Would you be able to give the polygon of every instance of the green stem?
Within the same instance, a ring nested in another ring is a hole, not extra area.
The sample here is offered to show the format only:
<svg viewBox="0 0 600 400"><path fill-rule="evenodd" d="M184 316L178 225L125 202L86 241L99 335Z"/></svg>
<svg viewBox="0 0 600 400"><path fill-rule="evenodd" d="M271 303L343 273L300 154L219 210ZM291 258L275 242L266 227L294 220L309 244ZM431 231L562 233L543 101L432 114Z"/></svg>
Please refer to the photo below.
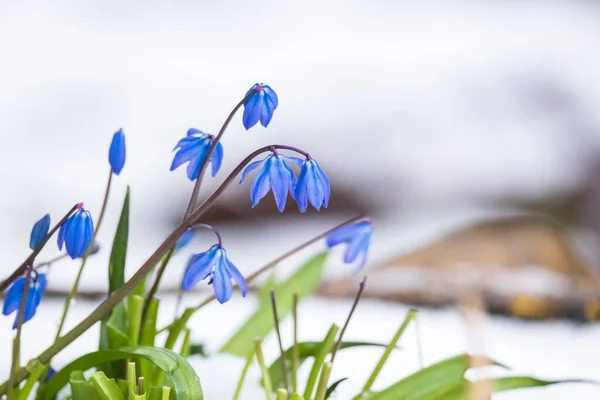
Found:
<svg viewBox="0 0 600 400"><path fill-rule="evenodd" d="M38 356L37 360L43 364L47 364L50 359L80 336L97 322L105 317L141 282L168 251L191 224L195 223L216 201L248 163L255 157L263 152L268 151L271 146L265 146L251 154L238 165L215 192L207 199L185 220L172 232L129 280L104 301L89 315L71 330L62 336ZM22 367L15 375L15 382L20 382L28 376L29 372ZM0 387L0 395L5 394L10 383L4 382ZM331 230L307 243L314 243L333 230ZM354 218L333 229L358 220ZM199 309L213 300L209 300L195 309ZM263 270L271 268L268 264ZM259 270L256 275L261 274Z"/></svg>
<svg viewBox="0 0 600 400"><path fill-rule="evenodd" d="M143 297L136 295L130 295L127 299L127 312L128 324L127 331L129 342L133 345L137 345L139 342L141 327L141 318L143 302Z"/></svg>
<svg viewBox="0 0 600 400"><path fill-rule="evenodd" d="M264 360L264 356L262 350L262 339L255 339L255 352L257 360L261 370L263 385L265 390L266 398L268 400L272 400L272 396L273 390L269 372L266 365Z"/></svg>
<svg viewBox="0 0 600 400"><path fill-rule="evenodd" d="M299 362L298 332L298 316L297 312L298 304L298 296L295 292L293 295L293 337L292 360L292 391L295 393L297 390L297 373Z"/></svg>
<svg viewBox="0 0 600 400"><path fill-rule="evenodd" d="M136 393L136 363L134 362L128 362L127 365L127 373L126 373L128 388L129 396L130 396Z"/></svg>
<svg viewBox="0 0 600 400"><path fill-rule="evenodd" d="M276 400L287 400L288 393L286 389L280 388L279 390L278 388Z"/></svg>
<svg viewBox="0 0 600 400"><path fill-rule="evenodd" d="M167 386L164 386L162 389L162 400L169 400L170 398L170 394L171 388Z"/></svg>
<svg viewBox="0 0 600 400"><path fill-rule="evenodd" d="M55 338L55 342L60 337L71 303L77 292L82 275L84 269L88 258L93 248L96 237L104 217L109 195L113 175L112 168L109 172L109 177L108 179L102 206L96 226L91 242L83 257L76 279L65 301L65 302L60 322Z"/></svg>
<svg viewBox="0 0 600 400"><path fill-rule="evenodd" d="M255 353L256 352L252 351L247 358L239 379L233 399L234 400L239 400L239 396L240 396L244 381L247 374L247 372L251 364L254 357Z"/></svg>
<svg viewBox="0 0 600 400"><path fill-rule="evenodd" d="M20 366L20 347L22 327L24 319L24 315L26 307L26 303L31 279L31 269L29 268L26 273L24 286L18 313L17 322L17 330L16 335L13 341L12 358L12 362L10 376L11 387L14 388L15 376ZM17 390L8 392L8 400L13 400Z"/></svg>
<svg viewBox="0 0 600 400"><path fill-rule="evenodd" d="M242 99L233 109L222 126L218 134L214 140L212 140L211 146L208 151L202 162L188 205L184 214L184 220L188 217L193 210L196 204L204 174L205 172L212 154L225 132L231 121L239 109L256 91L253 91ZM174 247L170 249L168 254L161 264L158 270L152 286L147 295L145 304L144 305L143 317L144 319L150 302L154 297L158 289L162 277L169 261L174 251Z"/></svg>
<svg viewBox="0 0 600 400"><path fill-rule="evenodd" d="M332 364L342 342L344 334L348 326L354 312L359 302L363 292L366 285L366 278L365 276L359 285L359 289L353 303L352 307L340 333L339 337L334 348L332 352L331 359Z"/></svg>
<svg viewBox="0 0 600 400"><path fill-rule="evenodd" d="M288 384L287 367L285 352L283 347L282 340L279 323L279 319L277 311L275 292L271 289L270 296L272 306L272 310L274 317L274 322L280 351L281 359L282 380L284 388L287 390L289 388Z"/></svg>
<svg viewBox="0 0 600 400"><path fill-rule="evenodd" d="M33 367L33 371L30 377L25 384L22 389L19 395L18 400L27 400L35 384L42 374L47 368L43 365L38 363Z"/></svg>
<svg viewBox="0 0 600 400"><path fill-rule="evenodd" d="M325 338L322 343L321 347L318 353L315 357L308 379L303 397L306 399L311 399L313 391L323 364L324 360L326 356L332 349L335 343L335 338L340 328L337 325L333 324L330 328Z"/></svg>
<svg viewBox="0 0 600 400"><path fill-rule="evenodd" d="M315 400L324 400L327 391L327 387L333 366L332 362L325 362L323 365L320 376L316 394L315 396Z"/></svg>
<svg viewBox="0 0 600 400"><path fill-rule="evenodd" d="M408 325L417 315L417 310L411 309L407 314L401 325L394 336L389 344L387 345L385 350L373 371L362 389L362 393L369 391L387 360L392 352L396 347L397 343L400 339L406 329Z"/></svg>
<svg viewBox="0 0 600 400"><path fill-rule="evenodd" d="M62 225L70 216L76 209L76 206L73 206L69 211L50 231L43 239L40 244L36 247L28 257L9 277L0 283L0 294L9 286L19 277L23 274L28 266L32 265L36 257L43 248L50 238Z"/></svg>

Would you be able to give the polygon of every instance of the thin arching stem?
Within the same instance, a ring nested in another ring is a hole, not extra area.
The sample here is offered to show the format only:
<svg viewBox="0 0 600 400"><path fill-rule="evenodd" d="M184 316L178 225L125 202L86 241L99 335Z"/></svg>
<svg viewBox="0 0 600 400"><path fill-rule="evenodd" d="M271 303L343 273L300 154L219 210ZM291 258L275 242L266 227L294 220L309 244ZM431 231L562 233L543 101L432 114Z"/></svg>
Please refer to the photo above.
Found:
<svg viewBox="0 0 600 400"><path fill-rule="evenodd" d="M62 225L71 215L77 208L77 205L74 205L69 211L49 232L42 240L38 246L37 246L23 263L6 279L0 283L0 294L9 286L20 276L24 273L28 266L32 265L36 257L44 247L50 238Z"/></svg>
<svg viewBox="0 0 600 400"><path fill-rule="evenodd" d="M91 242L82 259L80 267L75 281L65 301L62 316L55 336L55 340L59 338L63 328L71 303L77 292L82 275L84 269L89 256L93 249L96 237L102 223L106 209L112 181L113 172L111 168L106 187L103 201L101 209L93 235Z"/></svg>
<svg viewBox="0 0 600 400"><path fill-rule="evenodd" d="M206 229L212 231L215 235L218 241L219 246L223 247L222 246L222 238L218 230L212 226L208 224L200 223L202 224L196 224L192 226L192 229Z"/></svg>
<svg viewBox="0 0 600 400"><path fill-rule="evenodd" d="M197 201L203 177L213 152L220 141L231 121L237 112L245 102L262 88L258 87L243 98L232 110L225 121L216 137L212 141L211 146L208 151L202 162L188 205L184 214L184 221L190 214L193 211ZM172 247L162 261L157 271L153 284L145 298L142 314L142 319L144 320L149 306L156 293L165 270L174 252L175 247Z"/></svg>
<svg viewBox="0 0 600 400"><path fill-rule="evenodd" d="M129 280L104 301L89 315L76 326L58 339L36 358L40 363L45 364L54 356L80 336L97 322L105 317L148 275L160 260L176 243L178 239L190 225L194 224L209 210L242 170L257 156L269 150L269 145L255 151L246 157L230 174L221 185L178 226L163 242ZM13 384L17 384L29 376L30 372L21 367L15 374ZM0 396L6 393L9 382L4 382L0 387ZM342 225L358 221L353 219ZM264 268L260 270L270 269L273 265ZM259 271L253 276L255 277L261 272ZM324 236L320 235L316 241ZM204 302L209 303L212 299ZM274 145L278 148L282 146Z"/></svg>

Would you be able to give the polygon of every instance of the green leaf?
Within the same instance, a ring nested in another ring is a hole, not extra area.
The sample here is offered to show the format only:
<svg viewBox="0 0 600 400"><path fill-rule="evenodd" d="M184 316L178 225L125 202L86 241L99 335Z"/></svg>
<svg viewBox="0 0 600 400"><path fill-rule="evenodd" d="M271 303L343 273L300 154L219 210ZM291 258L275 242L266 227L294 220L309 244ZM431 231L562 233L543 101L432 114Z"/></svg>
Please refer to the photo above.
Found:
<svg viewBox="0 0 600 400"><path fill-rule="evenodd" d="M547 381L525 376L520 376L516 377L508 377L498 378L493 380L493 393L515 389L525 388L542 387L562 383L583 383L598 384L596 382L585 380L567 380Z"/></svg>
<svg viewBox="0 0 600 400"><path fill-rule="evenodd" d="M100 350L116 349L131 345L131 344L127 335L127 317L124 303L120 303L111 313L107 321L101 321L100 346ZM102 364L98 369L104 372L108 377L117 378L124 377L124 372L123 363L119 361L116 361L109 364Z"/></svg>
<svg viewBox="0 0 600 400"><path fill-rule="evenodd" d="M69 383L71 391L71 396L73 400L101 400L100 396L96 390L94 385L90 382L86 381L82 371L74 371L70 374Z"/></svg>
<svg viewBox="0 0 600 400"><path fill-rule="evenodd" d="M311 357L315 357L321 348L322 342L312 342L301 342L297 343L299 356L298 361L298 367L300 367L304 361ZM273 362L269 368L269 371L274 387L282 387L283 382L282 378L281 355ZM339 350L363 346L369 346L386 347L386 344L363 342L347 341L341 343ZM284 351L287 366L291 366L292 360L293 346ZM288 368L288 376L289 374L288 382L291 382L291 368Z"/></svg>
<svg viewBox="0 0 600 400"><path fill-rule="evenodd" d="M358 395L354 399L383 400L395 400L399 399L412 400L427 400L440 398L439 396L461 385L464 380L463 376L467 369L472 365L470 356L467 354L461 354L441 361L417 372L403 379L384 390L379 392L372 392L364 396ZM486 365L501 365L490 360L486 360Z"/></svg>
<svg viewBox="0 0 600 400"><path fill-rule="evenodd" d="M120 218L113 243L112 249L109 262L109 294L120 288L124 283L125 264L128 244L129 220L130 198L130 189L128 185Z"/></svg>
<svg viewBox="0 0 600 400"><path fill-rule="evenodd" d="M179 400L203 400L203 394L199 379L188 362L178 354L170 350L161 348L138 346L132 346L119 349L99 351L87 354L75 360L66 366L53 377L40 395L40 400L51 400L67 382L72 371L84 371L99 364L128 359L146 359L158 367L171 380L173 387L172 394Z"/></svg>
<svg viewBox="0 0 600 400"><path fill-rule="evenodd" d="M93 385L102 400L124 400L124 397L115 380L107 377L102 371L97 371L90 377L90 381Z"/></svg>
<svg viewBox="0 0 600 400"><path fill-rule="evenodd" d="M343 378L342 378L330 385L327 390L325 396L325 400L327 400L336 389L339 384L348 379L347 377Z"/></svg>
<svg viewBox="0 0 600 400"><path fill-rule="evenodd" d="M19 392L18 400L25 400L27 399L37 380L39 379L43 372L45 372L46 368L45 366L37 361L36 360L33 367L33 371L30 376L27 380L20 393ZM31 366L28 365L28 369L31 370Z"/></svg>
<svg viewBox="0 0 600 400"><path fill-rule="evenodd" d="M208 355L206 351L205 346L203 343L198 343L194 344L191 344L190 348L190 352L189 356L195 355L199 355L199 356L204 358L208 358Z"/></svg>
<svg viewBox="0 0 600 400"><path fill-rule="evenodd" d="M293 293L297 294L299 299L305 298L316 290L321 283L324 264L327 253L321 253L309 261L284 282L278 285L274 288L277 298L277 305L280 321L291 312L293 304ZM258 337L263 338L274 328L272 309L270 303L265 301L261 301L257 310L220 350L220 352L226 353L245 358L253 349L254 339Z"/></svg>

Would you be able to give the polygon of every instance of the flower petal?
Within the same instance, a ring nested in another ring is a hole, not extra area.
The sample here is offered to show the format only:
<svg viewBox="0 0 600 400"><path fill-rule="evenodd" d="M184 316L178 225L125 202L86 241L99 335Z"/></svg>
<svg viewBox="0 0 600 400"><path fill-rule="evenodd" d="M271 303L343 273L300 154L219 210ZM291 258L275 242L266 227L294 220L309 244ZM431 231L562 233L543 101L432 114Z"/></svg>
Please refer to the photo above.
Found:
<svg viewBox="0 0 600 400"><path fill-rule="evenodd" d="M186 162L187 162L198 156L200 154L205 150L205 146L204 139L200 139L202 140L197 140L194 144L184 147L177 151L170 167L170 171L174 170Z"/></svg>
<svg viewBox="0 0 600 400"><path fill-rule="evenodd" d="M328 178L324 172L322 170L319 165L316 161L314 161L315 165L315 170L318 177L320 181L324 191L323 201L323 205L326 209L328 206L329 200L331 193L330 182Z"/></svg>
<svg viewBox="0 0 600 400"><path fill-rule="evenodd" d="M271 186L277 207L280 212L283 212L286 204L287 197L291 182L290 171L283 160L282 156L276 155L271 159L273 160L269 172Z"/></svg>
<svg viewBox="0 0 600 400"><path fill-rule="evenodd" d="M291 156L281 156L283 157L288 161L292 162L293 163L299 167L302 168L305 162L305 160L297 157Z"/></svg>
<svg viewBox="0 0 600 400"><path fill-rule="evenodd" d="M224 153L222 144L219 142L216 146L213 152L211 157L212 169L212 176L215 177L219 170L222 164L223 158Z"/></svg>
<svg viewBox="0 0 600 400"><path fill-rule="evenodd" d="M251 188L250 195L252 202L253 209L259 202L268 192L271 187L270 178L270 169L273 161L273 156L268 156L265 160L264 164L259 172L256 176Z"/></svg>
<svg viewBox="0 0 600 400"><path fill-rule="evenodd" d="M50 216L51 215L47 214L36 222L33 227L31 232L30 239L30 247L32 250L38 247L47 234L49 230L51 219L50 221Z"/></svg>
<svg viewBox="0 0 600 400"><path fill-rule="evenodd" d="M22 276L15 280L7 292L4 302L2 314L8 315L18 309L22 298L26 278Z"/></svg>
<svg viewBox="0 0 600 400"><path fill-rule="evenodd" d="M260 121L262 126L266 127L268 126L273 116L275 108L274 104L268 95L264 94L262 97L262 107L260 117Z"/></svg>
<svg viewBox="0 0 600 400"><path fill-rule="evenodd" d="M245 297L247 292L248 288L245 278L243 276L234 264L228 259L226 259L226 265L225 265L227 273L233 278L239 287L243 297Z"/></svg>
<svg viewBox="0 0 600 400"><path fill-rule="evenodd" d="M67 219L61 226L59 229L57 240L59 250L62 250L65 238L65 232L73 217L73 215Z"/></svg>
<svg viewBox="0 0 600 400"><path fill-rule="evenodd" d="M216 250L219 248L214 246L207 251L199 254L193 257L185 271L182 281L182 290L187 291L194 287L199 282L207 277L212 271L215 264Z"/></svg>
<svg viewBox="0 0 600 400"><path fill-rule="evenodd" d="M213 281L213 287L215 295L218 301L222 304L226 302L231 298L232 294L232 286L231 279L226 269L226 257L222 250L217 263L216 263L214 276Z"/></svg>
<svg viewBox="0 0 600 400"><path fill-rule="evenodd" d="M369 235L362 235L360 236L356 236L353 240L348 243L348 246L344 255L344 262L349 264L355 262L360 253L366 251L368 248L369 242L370 240Z"/></svg>
<svg viewBox="0 0 600 400"><path fill-rule="evenodd" d="M195 128L189 128L187 132L187 137L189 137L195 135L206 135L205 133Z"/></svg>
<svg viewBox="0 0 600 400"><path fill-rule="evenodd" d="M275 110L278 106L278 97L275 91L268 85L262 85L264 91L266 95L270 100L273 104Z"/></svg>
<svg viewBox="0 0 600 400"><path fill-rule="evenodd" d="M249 173L261 165L265 160L264 159L262 160L256 161L249 164L243 171L241 179L239 183L243 183Z"/></svg>
<svg viewBox="0 0 600 400"><path fill-rule="evenodd" d="M246 130L248 130L254 126L260 120L263 105L262 102L262 91L252 96L252 97L244 103L243 124Z"/></svg>
<svg viewBox="0 0 600 400"><path fill-rule="evenodd" d="M323 203L324 193L321 183L316 173L315 168L314 162L306 162L307 174L307 192L309 201L314 208L319 211Z"/></svg>
<svg viewBox="0 0 600 400"><path fill-rule="evenodd" d="M360 227L356 224L346 225L341 227L332 232L327 236L326 243L329 248L333 247L342 243L346 243L352 240L356 235Z"/></svg>
<svg viewBox="0 0 600 400"><path fill-rule="evenodd" d="M308 169L304 167L301 170L300 175L297 182L295 192L295 199L298 205L300 212L305 212L307 208L308 202L307 185L307 181L309 178Z"/></svg>
<svg viewBox="0 0 600 400"><path fill-rule="evenodd" d="M210 145L201 148L201 150L189 163L186 170L188 178L192 181L198 179L201 167L205 159L209 149Z"/></svg>

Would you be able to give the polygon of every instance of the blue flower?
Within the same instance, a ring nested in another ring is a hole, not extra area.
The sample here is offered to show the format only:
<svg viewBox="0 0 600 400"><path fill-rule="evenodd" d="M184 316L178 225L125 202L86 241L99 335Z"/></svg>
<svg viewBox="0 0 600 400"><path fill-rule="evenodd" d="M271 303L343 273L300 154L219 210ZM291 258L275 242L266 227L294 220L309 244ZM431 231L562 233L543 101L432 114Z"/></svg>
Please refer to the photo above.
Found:
<svg viewBox="0 0 600 400"><path fill-rule="evenodd" d="M170 169L172 171L188 161L187 170L188 178L193 181L197 179L199 174L200 168L214 140L214 136L204 133L196 128L190 128L187 133L187 136L179 141L174 150L177 150ZM211 156L212 172L214 178L221 166L223 158L223 148L220 141L215 148Z"/></svg>
<svg viewBox="0 0 600 400"><path fill-rule="evenodd" d="M308 201L318 212L322 206L327 209L331 191L329 180L318 164L314 159L310 158L303 163L296 187L295 192L295 197L301 212L306 212Z"/></svg>
<svg viewBox="0 0 600 400"><path fill-rule="evenodd" d="M247 97L253 90L257 92L244 103L243 124L246 130L248 130L259 122L265 127L267 127L271 120L274 112L278 105L278 97L274 90L262 83L257 83L250 88L246 94Z"/></svg>
<svg viewBox="0 0 600 400"><path fill-rule="evenodd" d="M120 128L113 136L109 151L109 162L112 169L115 174L119 175L124 166L126 157L125 135Z"/></svg>
<svg viewBox="0 0 600 400"><path fill-rule="evenodd" d="M354 263L357 259L359 261L354 273L358 272L365 266L368 251L373 232L373 228L370 220L364 220L359 222L341 227L329 234L326 240L326 244L330 248L343 243L348 244L344 256L344 262L349 264Z"/></svg>
<svg viewBox="0 0 600 400"><path fill-rule="evenodd" d="M48 233L50 225L51 220L49 214L47 214L36 222L33 227L31 233L30 238L30 242L29 247L33 250L39 246L42 241Z"/></svg>
<svg viewBox="0 0 600 400"><path fill-rule="evenodd" d="M294 199L294 192L296 187L297 179L291 168L287 165L285 161L290 161L300 165L304 162L300 159L295 157L287 157L276 153L272 153L264 159L259 161L254 162L248 165L243 172L240 184L242 183L250 172L262 165L261 169L256 176L252 184L250 195L253 209L265 195L272 189L278 210L283 213L286 204L288 191Z"/></svg>
<svg viewBox="0 0 600 400"><path fill-rule="evenodd" d="M31 276L24 310L23 323L29 321L35 314L38 306L40 302L46 286L46 276L43 274L38 274L36 280ZM16 317L13 325L13 329L16 329L18 323L20 307L26 280L26 277L19 277L9 289L6 295L3 308L3 315L9 315L16 311Z"/></svg>
<svg viewBox="0 0 600 400"><path fill-rule="evenodd" d="M83 205L80 203L77 210L61 225L58 235L58 247L61 251L64 243L67 251L67 252L72 259L83 257L88 248L91 244L94 232L94 224L90 212L83 209Z"/></svg>
<svg viewBox="0 0 600 400"><path fill-rule="evenodd" d="M188 229L181 235L176 244L176 250L179 250L183 248L188 245L191 240L195 237L195 231L192 229Z"/></svg>
<svg viewBox="0 0 600 400"><path fill-rule="evenodd" d="M194 287L199 281L210 278L209 284L212 283L215 295L218 301L222 304L226 302L231 298L233 289L231 279L233 278L239 286L243 296L245 297L248 288L244 278L237 268L227 257L225 249L218 244L212 246L208 251L195 255L191 260L184 274L182 285L183 290L187 291Z"/></svg>

